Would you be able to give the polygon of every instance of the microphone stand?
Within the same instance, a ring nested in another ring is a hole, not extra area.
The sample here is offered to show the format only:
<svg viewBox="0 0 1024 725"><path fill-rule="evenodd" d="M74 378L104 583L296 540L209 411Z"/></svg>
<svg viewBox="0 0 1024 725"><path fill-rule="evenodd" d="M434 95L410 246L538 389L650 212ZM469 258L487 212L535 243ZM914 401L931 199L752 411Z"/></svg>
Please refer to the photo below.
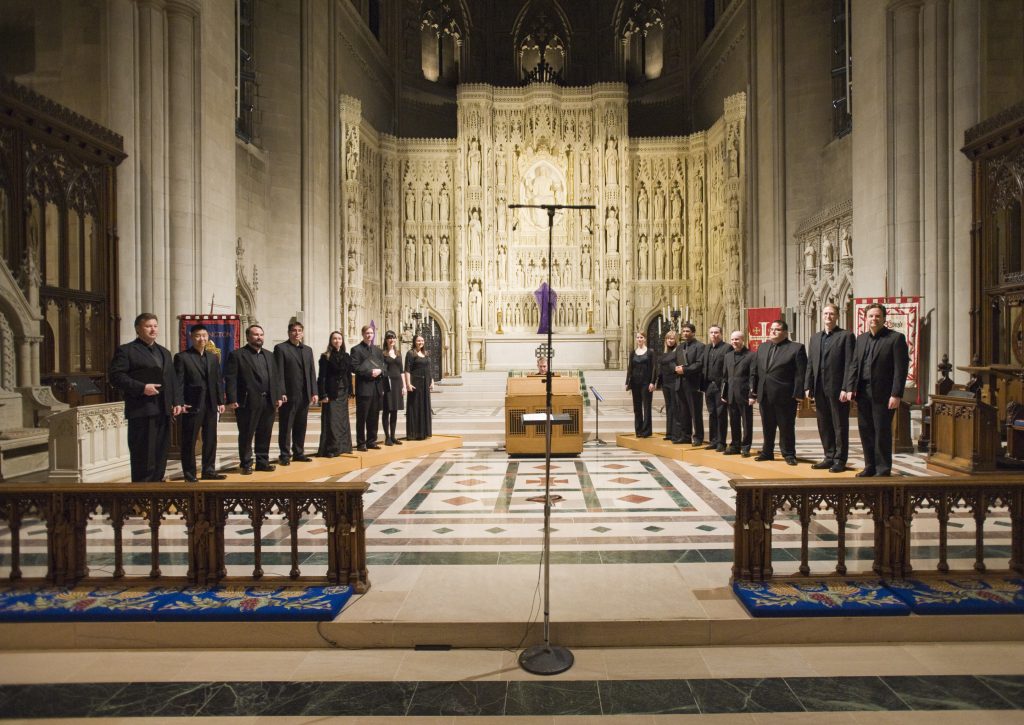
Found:
<svg viewBox="0 0 1024 725"><path fill-rule="evenodd" d="M551 281L551 261L553 257L553 224L556 211L567 209L596 209L595 205L525 204L509 204L508 209L542 209L547 212L549 245L548 264L548 296L547 341L544 352L548 360L548 367L545 377L546 394L545 403L545 484L544 507L544 538L542 558L544 568L543 623L543 644L529 647L520 654L518 661L521 668L533 674L544 675L555 675L570 669L574 662L574 656L568 648L550 644L550 525L551 509L550 480L553 414L552 405L552 377L551 358L553 358L552 337L554 311Z"/></svg>

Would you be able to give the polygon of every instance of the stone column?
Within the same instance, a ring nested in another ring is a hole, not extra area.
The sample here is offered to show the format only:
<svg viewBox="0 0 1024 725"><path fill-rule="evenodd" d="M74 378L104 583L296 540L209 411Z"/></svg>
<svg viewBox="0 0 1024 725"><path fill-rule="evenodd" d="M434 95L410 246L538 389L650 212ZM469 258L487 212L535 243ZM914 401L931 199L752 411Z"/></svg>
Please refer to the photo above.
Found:
<svg viewBox="0 0 1024 725"><path fill-rule="evenodd" d="M921 292L921 189L920 46L921 4L919 0L898 0L890 5L891 21L891 74L890 105L891 112L890 147L892 182L892 203L893 241L890 268L896 272L890 280L889 294L917 295Z"/></svg>
<svg viewBox="0 0 1024 725"><path fill-rule="evenodd" d="M17 376L17 386L20 388L31 387L33 383L33 374L31 338L25 337L21 337L16 339L18 357Z"/></svg>
<svg viewBox="0 0 1024 725"><path fill-rule="evenodd" d="M41 384L41 364L40 357L42 337L32 337L27 338L30 348L31 369L30 380L31 387L39 387Z"/></svg>
<svg viewBox="0 0 1024 725"><path fill-rule="evenodd" d="M167 152L168 141L166 68L166 27L163 0L137 0L138 94L138 131L136 165L138 176L140 223L138 242L139 309L123 311L124 316L133 318L136 312L149 311L158 316L162 324L162 342L169 343L174 333L168 286L168 267L170 260L168 247Z"/></svg>
<svg viewBox="0 0 1024 725"><path fill-rule="evenodd" d="M196 41L199 22L199 4L194 0L166 0L168 105L168 215L170 267L167 274L170 279L169 299L171 316L162 321L168 334L173 332L174 315L198 312L202 308L200 270L203 263L197 212L197 145L198 131L196 98L198 77Z"/></svg>

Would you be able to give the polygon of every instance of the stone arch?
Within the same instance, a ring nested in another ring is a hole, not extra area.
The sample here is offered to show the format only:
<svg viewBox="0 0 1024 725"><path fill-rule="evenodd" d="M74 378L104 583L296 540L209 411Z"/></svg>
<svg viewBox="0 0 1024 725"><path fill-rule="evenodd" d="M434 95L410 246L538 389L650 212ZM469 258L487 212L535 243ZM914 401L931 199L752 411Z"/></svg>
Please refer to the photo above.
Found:
<svg viewBox="0 0 1024 725"><path fill-rule="evenodd" d="M524 3L513 24L512 32L513 44L513 63L518 72L520 80L557 80L553 78L528 78L532 65L527 62L525 66L521 51L529 36L547 32L549 39L557 37L560 42L561 54L561 65L556 67L558 81L564 79L566 69L570 66L573 30L568 17L558 0L531 0ZM541 60L548 61L546 54Z"/></svg>

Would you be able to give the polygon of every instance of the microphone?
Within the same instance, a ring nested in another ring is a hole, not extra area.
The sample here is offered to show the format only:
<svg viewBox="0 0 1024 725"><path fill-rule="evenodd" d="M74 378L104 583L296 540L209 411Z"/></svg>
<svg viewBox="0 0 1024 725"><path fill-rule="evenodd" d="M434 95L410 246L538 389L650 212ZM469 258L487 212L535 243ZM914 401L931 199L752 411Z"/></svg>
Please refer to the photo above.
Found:
<svg viewBox="0 0 1024 725"><path fill-rule="evenodd" d="M512 231L516 231L518 226L518 219L514 219L511 228Z"/></svg>

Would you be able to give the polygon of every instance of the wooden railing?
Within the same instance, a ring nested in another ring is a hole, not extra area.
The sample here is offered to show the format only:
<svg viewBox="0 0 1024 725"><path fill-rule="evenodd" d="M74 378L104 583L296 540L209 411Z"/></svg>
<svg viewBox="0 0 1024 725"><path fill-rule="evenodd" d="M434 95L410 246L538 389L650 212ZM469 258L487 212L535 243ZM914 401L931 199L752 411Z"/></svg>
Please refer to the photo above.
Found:
<svg viewBox="0 0 1024 725"><path fill-rule="evenodd" d="M101 484L15 484L0 486L0 519L6 522L11 532L9 580L22 581L20 542L21 524L27 519L40 518L46 525L47 563L45 581L60 586L69 586L89 576L86 528L110 521L114 545L113 580L134 579L125 574L122 533L125 523L133 519L147 520L150 531L149 579L168 582L180 579L196 585L263 580L261 533L264 520L271 515L282 515L290 527L290 579L307 583L348 584L360 593L368 590L362 496L368 486L361 482L327 483L278 483L248 486L231 483L171 483L155 484L119 483ZM228 577L225 552L225 526L232 515L246 515L252 527L253 568L251 577ZM327 530L327 569L323 575L303 576L299 567L298 533L301 520L321 516ZM187 574L183 577L163 577L160 566L161 529L176 525L184 527L187 540Z"/></svg>
<svg viewBox="0 0 1024 725"><path fill-rule="evenodd" d="M736 492L733 579L762 581L773 577L772 546L772 526L777 513L797 514L801 531L799 574L809 575L809 531L815 514L829 512L834 515L837 527L837 553L835 569L824 576L846 576L847 524L850 516L869 513L874 525L872 574L888 578L902 578L911 575L911 541L915 516L922 511L933 513L938 522L938 573L950 571L948 526L953 513L968 512L975 522L973 570L985 572L985 523L992 509L1006 509L1011 522L1010 571L1024 574L1024 476L992 474L965 478L943 477L903 477L868 479L733 480L729 483Z"/></svg>

